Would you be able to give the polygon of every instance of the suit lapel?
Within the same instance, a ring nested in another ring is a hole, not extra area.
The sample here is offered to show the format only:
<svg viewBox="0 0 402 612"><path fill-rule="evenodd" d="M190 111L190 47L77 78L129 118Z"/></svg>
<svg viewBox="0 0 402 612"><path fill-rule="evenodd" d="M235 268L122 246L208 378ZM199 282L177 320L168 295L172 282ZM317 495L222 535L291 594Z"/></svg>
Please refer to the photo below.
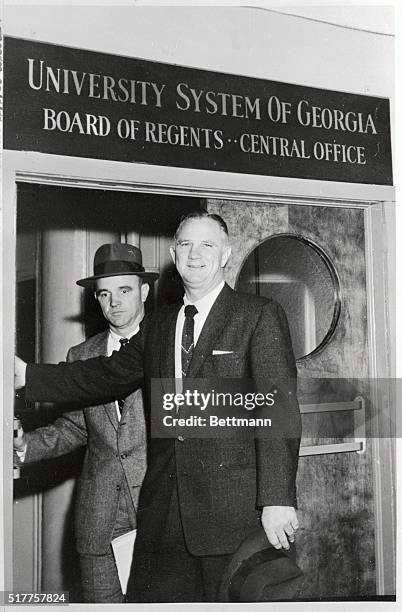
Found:
<svg viewBox="0 0 402 612"><path fill-rule="evenodd" d="M159 338L162 343L160 353L160 372L161 378L175 378L175 339L177 315L182 305L179 303L174 306L171 311L165 319L161 327Z"/></svg>
<svg viewBox="0 0 402 612"><path fill-rule="evenodd" d="M193 356L187 374L187 378L195 378L204 361L211 353L218 337L228 320L231 307L231 302L230 298L232 291L229 286L225 285L212 306L204 325L194 350Z"/></svg>
<svg viewBox="0 0 402 612"><path fill-rule="evenodd" d="M105 411L113 426L117 431L119 423L117 416L116 407L115 401L104 405Z"/></svg>
<svg viewBox="0 0 402 612"><path fill-rule="evenodd" d="M105 412L112 424L117 431L119 424L116 411L116 406L115 402L111 402L104 405ZM109 335L109 331L106 331L103 338L100 339L99 355L107 355L107 346Z"/></svg>

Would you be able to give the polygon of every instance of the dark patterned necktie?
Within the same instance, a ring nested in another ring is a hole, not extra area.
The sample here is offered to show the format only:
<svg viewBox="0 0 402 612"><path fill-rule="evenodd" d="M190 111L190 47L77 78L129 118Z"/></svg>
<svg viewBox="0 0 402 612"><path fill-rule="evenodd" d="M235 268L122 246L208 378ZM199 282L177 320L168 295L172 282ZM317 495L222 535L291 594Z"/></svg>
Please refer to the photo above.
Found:
<svg viewBox="0 0 402 612"><path fill-rule="evenodd" d="M183 327L181 349L182 371L182 377L185 378L189 367L194 350L194 317L198 311L194 305L187 305L185 308L185 319Z"/></svg>
<svg viewBox="0 0 402 612"><path fill-rule="evenodd" d="M119 399L117 403L118 403L119 413L120 411L120 416L121 416L124 406L125 402L125 399ZM129 341L129 339L127 338L120 338L119 341L121 346L120 348L127 344Z"/></svg>

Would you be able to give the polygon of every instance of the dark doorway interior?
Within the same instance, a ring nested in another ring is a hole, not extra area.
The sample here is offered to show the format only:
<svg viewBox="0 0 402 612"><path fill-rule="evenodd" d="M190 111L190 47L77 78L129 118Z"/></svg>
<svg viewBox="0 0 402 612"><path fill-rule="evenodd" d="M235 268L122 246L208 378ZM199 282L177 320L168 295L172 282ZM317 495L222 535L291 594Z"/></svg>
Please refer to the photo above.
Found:
<svg viewBox="0 0 402 612"><path fill-rule="evenodd" d="M145 239L159 236L164 245L168 244L182 215L205 206L203 201L195 198L142 193L20 183L18 187L17 210L17 278L16 341L17 353L27 361L41 360L41 261L48 256L40 239L43 232L71 232L72 237L75 230L114 233L119 241L129 242L135 234ZM35 576L34 558L42 555L34 541L40 542L40 524L45 530L48 517L36 517L41 506L40 497L69 479L79 477L83 455L80 449L72 454L21 469L21 478L14 481L14 582L18 585L31 585L34 591ZM67 514L61 550L63 571L60 585L70 592L70 602L80 602L79 578L72 523L73 498ZM154 309L166 302L175 301L183 293L173 265L164 265L154 290L147 302L148 311ZM27 405L22 397L16 399L15 412L20 418L25 432L52 422L62 413L62 409L43 405L39 406ZM105 328L105 322L90 291L83 296L80 320L84 325L86 338L90 337ZM35 532L34 538L27 548L25 533ZM71 259L80 255L73 252L73 239ZM42 562L42 581L46 571Z"/></svg>

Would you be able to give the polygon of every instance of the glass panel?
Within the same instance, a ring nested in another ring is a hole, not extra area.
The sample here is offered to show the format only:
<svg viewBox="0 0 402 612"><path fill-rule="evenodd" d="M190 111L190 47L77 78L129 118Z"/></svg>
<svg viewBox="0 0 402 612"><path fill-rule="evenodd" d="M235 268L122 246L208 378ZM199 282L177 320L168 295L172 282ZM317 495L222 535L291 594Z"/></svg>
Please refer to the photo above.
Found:
<svg viewBox="0 0 402 612"><path fill-rule="evenodd" d="M340 311L340 294L338 277L334 268L326 254L315 244L300 236L281 234L269 238L260 244L249 254L240 270L236 284L237 290L274 299L281 304L287 314L295 355L299 359L322 349L333 335Z"/></svg>

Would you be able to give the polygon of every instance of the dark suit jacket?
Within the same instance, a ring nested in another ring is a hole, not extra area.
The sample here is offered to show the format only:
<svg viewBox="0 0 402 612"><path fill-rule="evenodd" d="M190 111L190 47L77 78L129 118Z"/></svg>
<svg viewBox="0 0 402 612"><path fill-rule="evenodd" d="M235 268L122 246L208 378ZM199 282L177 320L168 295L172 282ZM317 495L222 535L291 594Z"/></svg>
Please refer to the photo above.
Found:
<svg viewBox="0 0 402 612"><path fill-rule="evenodd" d="M296 368L286 318L280 306L272 301L235 292L225 285L211 309L195 348L187 377L195 378L218 377L242 377L268 381L272 387L286 380L286 394L279 394L275 408L285 422L292 426L293 434L287 438L269 439L188 440L151 439L149 443L148 467L141 494L136 551L158 545L158 538L163 529L171 482L167 468L174 456L180 509L186 543L190 552L196 555L212 555L232 553L248 532L258 525L261 507L268 505L296 505L295 481L299 450L300 418L296 396ZM179 305L164 308L144 320L142 332L120 351L109 358L53 366L31 365L27 368L27 398L33 400L60 401L65 398L87 402L126 394L145 380L146 412L151 410L150 379L174 378L174 347L176 319ZM224 355L212 355L217 350L234 352Z"/></svg>
<svg viewBox="0 0 402 612"><path fill-rule="evenodd" d="M131 510L133 525L136 519L135 508L138 502L138 488L142 483L146 469L146 438L142 394L141 390L137 390L126 398L120 422L118 420L114 402L91 407L66 413L49 426L40 428L27 434L27 450L25 458L26 463L52 458L68 453L81 446L87 445L81 474L78 482L75 512L75 533L77 541L77 549L79 553L100 555L108 552L115 520L120 489L129 490L133 505ZM105 331L70 349L67 356L68 361L84 360L101 355L107 355L107 343L109 332Z"/></svg>

